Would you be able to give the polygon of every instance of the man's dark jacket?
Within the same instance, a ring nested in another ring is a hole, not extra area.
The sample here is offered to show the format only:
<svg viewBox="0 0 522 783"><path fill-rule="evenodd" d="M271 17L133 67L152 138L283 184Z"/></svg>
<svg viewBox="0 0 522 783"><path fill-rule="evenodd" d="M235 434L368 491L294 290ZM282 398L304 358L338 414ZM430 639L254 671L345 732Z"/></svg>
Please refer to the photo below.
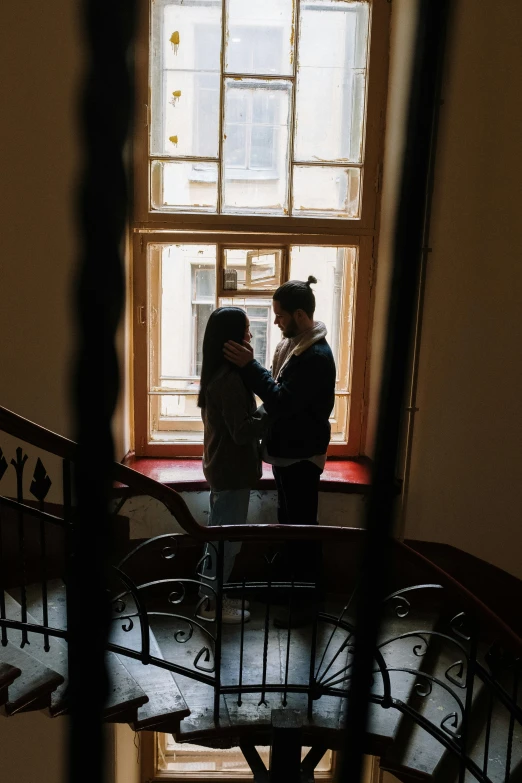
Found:
<svg viewBox="0 0 522 783"><path fill-rule="evenodd" d="M333 355L327 341L323 338L299 355L293 355L283 368L276 383L271 373L254 360L244 367L241 372L246 383L262 401L271 421L266 446L269 456L288 458L305 458L326 453L330 438L329 417L334 406L336 371Z"/></svg>

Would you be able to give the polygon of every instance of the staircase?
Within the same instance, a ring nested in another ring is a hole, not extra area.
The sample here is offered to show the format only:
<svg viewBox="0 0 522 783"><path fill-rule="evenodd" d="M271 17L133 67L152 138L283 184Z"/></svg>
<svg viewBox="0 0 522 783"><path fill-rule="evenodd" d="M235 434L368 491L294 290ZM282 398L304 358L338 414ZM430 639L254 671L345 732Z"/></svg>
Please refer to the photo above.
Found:
<svg viewBox="0 0 522 783"><path fill-rule="evenodd" d="M134 730L172 733L177 741L224 748L240 746L258 781L269 780L255 746L271 744L275 753L277 737L298 737L298 745L312 747L302 770L308 781L326 749L342 750L356 629L354 621L357 592L350 578L365 532L356 529L255 526L209 529L198 526L179 494L121 465L114 465L113 526L118 535L111 557L110 596L111 617L106 656L109 684L103 717L106 722L129 723ZM403 781L522 783L522 699L520 688L522 642L501 620L439 568L397 541L394 547L394 576L389 597L384 601L379 641L376 649L365 752L380 757L382 767ZM12 456L0 452L0 479L9 480L10 458L17 478L15 498L8 489L0 500L0 706L5 718L33 710L46 710L52 718L68 713L67 618L67 539L75 514L66 502L47 502L52 483L43 462L52 457L74 462L75 445L0 408L0 430L23 441ZM251 622L227 627L200 615L206 600L199 595L204 541L217 561L216 597L219 605L224 590L251 604ZM152 498L167 508L184 531L155 537L130 548L125 532L135 497ZM316 586L280 571L281 547L291 541L313 540L323 549L324 591L319 597ZM313 610L310 624L289 630L273 627L273 614L304 599ZM243 550L236 563L234 583L222 585L223 541L242 540ZM25 460L25 450L35 448L50 455ZM74 607L74 611L84 612L89 623L88 607ZM32 476L23 471L36 462Z"/></svg>

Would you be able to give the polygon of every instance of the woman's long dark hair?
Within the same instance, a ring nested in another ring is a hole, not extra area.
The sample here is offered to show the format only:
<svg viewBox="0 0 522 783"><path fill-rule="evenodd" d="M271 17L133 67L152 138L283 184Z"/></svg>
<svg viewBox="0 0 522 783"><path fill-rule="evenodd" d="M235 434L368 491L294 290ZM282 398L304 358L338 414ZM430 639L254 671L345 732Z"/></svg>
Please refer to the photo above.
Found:
<svg viewBox="0 0 522 783"><path fill-rule="evenodd" d="M203 355L200 388L198 399L198 406L204 409L206 402L206 392L209 383L219 368L225 364L232 366L225 358L223 352L223 346L229 339L242 345L246 329L247 319L246 313L238 307L222 307L212 311L206 326L203 343Z"/></svg>

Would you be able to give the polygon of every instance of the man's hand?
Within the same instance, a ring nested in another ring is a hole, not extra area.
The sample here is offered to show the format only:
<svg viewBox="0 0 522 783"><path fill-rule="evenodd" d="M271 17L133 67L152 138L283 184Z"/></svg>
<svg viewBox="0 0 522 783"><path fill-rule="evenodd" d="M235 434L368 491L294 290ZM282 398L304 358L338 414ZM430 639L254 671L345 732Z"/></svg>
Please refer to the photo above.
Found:
<svg viewBox="0 0 522 783"><path fill-rule="evenodd" d="M243 368L254 359L252 346L247 342L243 340L243 346L233 341L228 341L224 346L223 351L226 359L238 367Z"/></svg>

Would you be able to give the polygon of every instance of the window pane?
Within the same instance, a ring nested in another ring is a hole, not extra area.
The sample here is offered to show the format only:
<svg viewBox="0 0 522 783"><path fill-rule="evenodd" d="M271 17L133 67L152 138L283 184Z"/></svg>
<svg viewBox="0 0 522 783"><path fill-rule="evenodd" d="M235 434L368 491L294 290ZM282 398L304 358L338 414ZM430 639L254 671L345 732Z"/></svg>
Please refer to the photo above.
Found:
<svg viewBox="0 0 522 783"><path fill-rule="evenodd" d="M265 367L270 367L275 348L281 338L280 330L273 323L271 298L247 298L231 296L219 298L219 306L231 306L240 307L245 310L249 318L255 358Z"/></svg>
<svg viewBox="0 0 522 783"><path fill-rule="evenodd" d="M212 245L169 245L162 248L161 257L161 272L159 276L160 327L159 344L161 348L160 376L158 380L163 388L163 380L174 377L193 377L199 375L201 360L201 348L204 329L210 313L214 309L216 248Z"/></svg>
<svg viewBox="0 0 522 783"><path fill-rule="evenodd" d="M197 1L186 5L178 3L152 4L153 14L153 30L151 64L152 108L151 154L218 157L221 26L221 4L211 5Z"/></svg>
<svg viewBox="0 0 522 783"><path fill-rule="evenodd" d="M361 170L353 168L318 166L293 166L293 214L303 216L307 215L329 217L354 218L359 216L360 206L360 186Z"/></svg>
<svg viewBox="0 0 522 783"><path fill-rule="evenodd" d="M350 395L336 395L335 400L334 408L330 417L331 431L331 443L342 443L347 441L350 403Z"/></svg>
<svg viewBox="0 0 522 783"><path fill-rule="evenodd" d="M274 291L280 284L282 249L259 249L225 248L224 253L224 268L226 272L232 271L236 275L227 275L223 285L227 290Z"/></svg>
<svg viewBox="0 0 522 783"><path fill-rule="evenodd" d="M267 81L247 79L239 80L226 80L225 97L224 171L224 211L241 213L284 214L287 209L289 118L291 83L284 81Z"/></svg>
<svg viewBox="0 0 522 783"><path fill-rule="evenodd" d="M293 27L293 0L273 0L268 3L264 0L229 0L227 25L226 71L231 73L292 75L294 42Z"/></svg>
<svg viewBox="0 0 522 783"><path fill-rule="evenodd" d="M339 161L362 162L362 137L364 114L369 8L369 3L347 2L343 0L318 0L312 4L301 4L296 113L295 159L299 161Z"/></svg>
<svg viewBox="0 0 522 783"><path fill-rule="evenodd" d="M191 211L216 212L217 208L217 192L218 164L211 162L195 162L153 161L151 168L151 205L153 209L162 210L191 209Z"/></svg>
<svg viewBox="0 0 522 783"><path fill-rule="evenodd" d="M226 775L228 780L230 775L240 775L240 780L253 779L250 769L240 748L215 749L186 743L180 744L176 743L172 736L158 733L156 737L157 741L157 771L174 773L177 779L183 777L184 772L188 779L196 775L205 779L214 777L218 779ZM329 773L332 768L332 751L328 750L315 768L318 773ZM263 762L269 767L270 753L270 746L258 746L257 750ZM302 748L302 759L310 751L308 746Z"/></svg>
<svg viewBox="0 0 522 783"><path fill-rule="evenodd" d="M316 300L315 318L325 323L328 333L327 339L332 349L337 367L337 376L336 391L350 392L351 362L357 251L352 247L334 247L292 246L290 258L290 279L307 280L309 275L315 276L319 282L313 286Z"/></svg>
<svg viewBox="0 0 522 783"><path fill-rule="evenodd" d="M149 441L158 443L201 443L203 439L203 427L200 410L197 405L197 390L194 394L186 395L165 395L151 396L149 404L149 416L150 426Z"/></svg>

